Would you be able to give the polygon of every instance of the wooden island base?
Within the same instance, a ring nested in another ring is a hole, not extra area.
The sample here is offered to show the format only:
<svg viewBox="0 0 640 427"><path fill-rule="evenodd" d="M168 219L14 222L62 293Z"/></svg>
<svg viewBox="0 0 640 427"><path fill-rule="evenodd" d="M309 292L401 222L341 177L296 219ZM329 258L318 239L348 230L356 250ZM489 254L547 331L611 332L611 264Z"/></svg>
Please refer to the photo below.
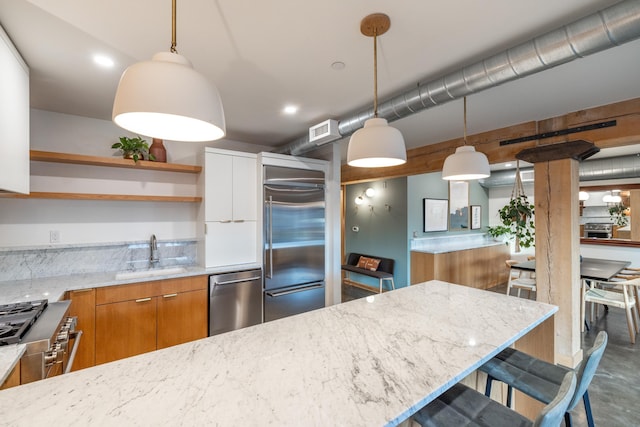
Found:
<svg viewBox="0 0 640 427"><path fill-rule="evenodd" d="M417 251L411 251L411 285L431 280L441 280L481 289L487 289L507 282L508 272L505 262L510 256L509 246L505 245L495 245L483 247L440 253L433 253Z"/></svg>

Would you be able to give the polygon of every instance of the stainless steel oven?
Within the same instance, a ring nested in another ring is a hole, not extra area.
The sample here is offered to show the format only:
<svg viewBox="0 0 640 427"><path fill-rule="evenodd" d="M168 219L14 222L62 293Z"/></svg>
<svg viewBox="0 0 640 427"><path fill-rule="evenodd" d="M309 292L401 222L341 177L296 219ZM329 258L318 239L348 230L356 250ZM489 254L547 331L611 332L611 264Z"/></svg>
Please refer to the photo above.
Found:
<svg viewBox="0 0 640 427"><path fill-rule="evenodd" d="M612 238L613 229L613 225L610 223L586 223L584 226L584 238L597 238L608 239Z"/></svg>
<svg viewBox="0 0 640 427"><path fill-rule="evenodd" d="M26 345L25 352L20 361L20 370L21 384L27 383L70 372L82 332L74 330L78 319L69 315L70 300L50 303L46 300L24 302L0 305L0 345L8 345L18 343Z"/></svg>

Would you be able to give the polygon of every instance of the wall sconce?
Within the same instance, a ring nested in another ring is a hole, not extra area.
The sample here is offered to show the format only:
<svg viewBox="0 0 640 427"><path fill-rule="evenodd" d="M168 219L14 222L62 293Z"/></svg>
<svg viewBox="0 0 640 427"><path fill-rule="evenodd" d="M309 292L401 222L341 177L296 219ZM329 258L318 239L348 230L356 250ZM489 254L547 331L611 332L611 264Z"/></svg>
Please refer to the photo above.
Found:
<svg viewBox="0 0 640 427"><path fill-rule="evenodd" d="M361 196L357 196L355 199L355 203L356 205L360 205L364 203L364 198Z"/></svg>
<svg viewBox="0 0 640 427"><path fill-rule="evenodd" d="M367 197L371 198L375 196L376 194L376 190L370 187L366 189L365 194Z"/></svg>

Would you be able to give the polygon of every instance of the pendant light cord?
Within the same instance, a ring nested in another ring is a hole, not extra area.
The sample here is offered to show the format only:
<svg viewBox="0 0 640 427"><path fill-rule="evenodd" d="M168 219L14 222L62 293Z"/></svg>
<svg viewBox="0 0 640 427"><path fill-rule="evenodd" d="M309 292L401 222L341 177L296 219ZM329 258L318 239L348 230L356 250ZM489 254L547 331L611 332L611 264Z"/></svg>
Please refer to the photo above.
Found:
<svg viewBox="0 0 640 427"><path fill-rule="evenodd" d="M172 41L170 51L173 53L177 53L176 44L177 46L176 37L176 4L177 0L172 0Z"/></svg>
<svg viewBox="0 0 640 427"><path fill-rule="evenodd" d="M463 117L464 119L463 142L466 147L467 143L467 100L466 96L464 96L463 101L463 110L464 108Z"/></svg>
<svg viewBox="0 0 640 427"><path fill-rule="evenodd" d="M374 38L373 36L374 44L374 117L377 118L378 116L378 110L377 87L377 29L374 29Z"/></svg>

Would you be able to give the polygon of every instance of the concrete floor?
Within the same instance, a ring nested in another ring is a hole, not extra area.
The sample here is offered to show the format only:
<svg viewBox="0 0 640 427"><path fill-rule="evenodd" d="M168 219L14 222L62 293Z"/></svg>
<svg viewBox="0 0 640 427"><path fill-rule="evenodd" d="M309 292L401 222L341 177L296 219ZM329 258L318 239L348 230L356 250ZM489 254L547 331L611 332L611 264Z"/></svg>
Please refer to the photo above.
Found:
<svg viewBox="0 0 640 427"><path fill-rule="evenodd" d="M637 342L634 346L630 343L625 314L623 310L611 307L606 313L601 308L600 315L592 325L590 331L585 331L582 338L582 347L585 351L591 347L596 336L600 330L606 330L609 336L609 341L602 360L589 388L589 393L595 424L602 427L627 427L640 426L640 336L636 337ZM342 289L342 302L378 293L372 287L372 292L351 286L343 284ZM581 402L572 412L573 427L582 427L587 425L584 408ZM490 291L505 293L507 286L497 286ZM535 299L535 294L530 297Z"/></svg>

